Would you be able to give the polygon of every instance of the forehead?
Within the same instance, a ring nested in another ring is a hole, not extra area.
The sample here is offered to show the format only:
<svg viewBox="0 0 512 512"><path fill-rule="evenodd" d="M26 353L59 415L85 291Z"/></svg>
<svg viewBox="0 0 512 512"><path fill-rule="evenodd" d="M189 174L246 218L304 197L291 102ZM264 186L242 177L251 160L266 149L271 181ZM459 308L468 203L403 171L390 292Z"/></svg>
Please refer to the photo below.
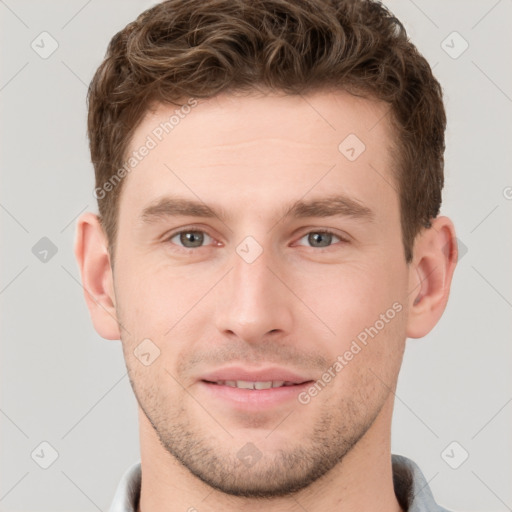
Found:
<svg viewBox="0 0 512 512"><path fill-rule="evenodd" d="M250 137L278 137L296 143L309 144L313 139L317 144L322 139L328 147L350 133L357 135L366 145L375 146L390 143L393 139L389 122L390 105L371 98L356 97L344 91L318 91L309 95L298 95L250 93L223 94L207 99L191 99L182 107L158 103L150 107L131 141L131 146L141 141L141 137L150 134L159 141L172 137L179 144L183 142L201 142L203 146L224 142L231 144L247 142ZM191 130L195 135L194 140L189 139Z"/></svg>
<svg viewBox="0 0 512 512"><path fill-rule="evenodd" d="M277 94L224 94L210 99L194 100L185 107L158 104L149 111L135 132L128 149L127 158L149 146L125 179L123 194L129 198L130 208L141 211L148 202L156 199L166 191L204 198L215 196L222 202L227 191L231 191L230 200L234 200L233 191L246 208L258 201L268 204L278 197L291 201L311 190L328 192L335 183L343 187L343 192L360 199L364 195L395 194L391 172L393 165L391 150L395 142L389 121L389 106L381 102L353 96L343 91L319 92L305 96Z"/></svg>

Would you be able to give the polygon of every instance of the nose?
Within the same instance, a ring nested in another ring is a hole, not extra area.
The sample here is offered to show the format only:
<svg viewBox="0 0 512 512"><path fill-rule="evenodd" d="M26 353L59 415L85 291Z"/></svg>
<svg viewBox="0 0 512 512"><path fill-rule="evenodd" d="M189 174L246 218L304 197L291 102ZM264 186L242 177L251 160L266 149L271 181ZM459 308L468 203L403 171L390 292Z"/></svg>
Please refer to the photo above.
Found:
<svg viewBox="0 0 512 512"><path fill-rule="evenodd" d="M224 335L233 336L249 343L256 343L273 335L287 336L291 331L292 321L293 296L285 283L288 278L279 271L282 267L269 250L264 250L255 261L248 262L236 252L231 259L232 270L226 275L217 295L216 320L217 329Z"/></svg>

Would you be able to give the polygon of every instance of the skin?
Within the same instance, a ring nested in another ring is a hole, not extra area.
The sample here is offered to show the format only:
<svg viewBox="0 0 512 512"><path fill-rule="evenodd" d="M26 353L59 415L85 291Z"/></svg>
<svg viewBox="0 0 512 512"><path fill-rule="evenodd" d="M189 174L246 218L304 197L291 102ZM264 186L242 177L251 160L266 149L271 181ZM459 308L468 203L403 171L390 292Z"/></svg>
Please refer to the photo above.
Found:
<svg viewBox="0 0 512 512"><path fill-rule="evenodd" d="M109 260L107 240L95 213L85 212L78 221L75 251L92 320L98 333L106 339L121 339L130 380L139 404L142 485L139 512L195 510L272 511L366 510L401 511L393 491L390 450L390 433L394 393L406 339L424 337L437 323L445 309L457 257L454 226L448 217L439 217L415 239L413 262L406 264L401 237L399 203L391 172L393 162L390 151L394 138L383 103L325 90L303 97L271 94L225 95L201 101L126 177L120 200L115 263ZM198 379L205 373L235 363L246 368L284 367L315 380L351 347L352 341L397 302L402 308L322 390L305 405L294 399L278 406L242 412L230 402L211 396ZM341 193L374 211L372 220L343 216L302 218L282 217L287 207L295 201L318 199ZM222 208L226 217L167 216L144 223L139 216L145 207L168 193ZM140 147L154 128L171 115L176 107L157 105L136 129L129 152ZM367 148L355 161L349 161L337 148L349 133L356 134ZM235 250L248 235L253 237L263 251L255 261L248 263ZM147 367L133 353L143 339L150 339L161 352ZM178 230L207 233L198 247L185 249ZM262 456L249 468L236 456L249 442ZM330 229L336 234L319 247L316 233Z"/></svg>

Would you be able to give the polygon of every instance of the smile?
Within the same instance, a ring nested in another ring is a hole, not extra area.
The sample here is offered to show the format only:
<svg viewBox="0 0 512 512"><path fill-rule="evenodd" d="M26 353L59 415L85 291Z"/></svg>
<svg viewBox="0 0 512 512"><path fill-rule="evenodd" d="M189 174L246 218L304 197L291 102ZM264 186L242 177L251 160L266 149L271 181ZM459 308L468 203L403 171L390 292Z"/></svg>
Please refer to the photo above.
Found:
<svg viewBox="0 0 512 512"><path fill-rule="evenodd" d="M293 386L298 384L288 381L259 381L227 380L223 381L211 382L209 383L220 385L232 387L241 389L260 390L283 387L286 386Z"/></svg>

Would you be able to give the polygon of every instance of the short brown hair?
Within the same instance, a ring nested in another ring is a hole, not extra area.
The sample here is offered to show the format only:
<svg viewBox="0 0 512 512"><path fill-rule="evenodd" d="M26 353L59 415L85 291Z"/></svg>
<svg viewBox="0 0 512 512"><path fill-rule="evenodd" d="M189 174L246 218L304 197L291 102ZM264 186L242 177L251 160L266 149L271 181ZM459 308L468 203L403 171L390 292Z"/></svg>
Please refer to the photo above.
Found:
<svg viewBox="0 0 512 512"><path fill-rule="evenodd" d="M289 94L299 94L332 88L343 89L353 94L380 100L389 104L390 121L395 131L398 160L393 172L400 203L402 237L406 262L410 263L415 236L439 214L443 184L445 115L441 88L426 60L409 40L403 26L379 1L365 0L167 0L145 11L112 38L104 60L95 73L88 92L88 133L97 189L107 182L123 165L124 157L133 133L153 102L175 104L184 97L209 98L221 93L256 90L260 87ZM116 238L118 204L123 180L107 194L97 197L101 222L107 236L112 263Z"/></svg>

